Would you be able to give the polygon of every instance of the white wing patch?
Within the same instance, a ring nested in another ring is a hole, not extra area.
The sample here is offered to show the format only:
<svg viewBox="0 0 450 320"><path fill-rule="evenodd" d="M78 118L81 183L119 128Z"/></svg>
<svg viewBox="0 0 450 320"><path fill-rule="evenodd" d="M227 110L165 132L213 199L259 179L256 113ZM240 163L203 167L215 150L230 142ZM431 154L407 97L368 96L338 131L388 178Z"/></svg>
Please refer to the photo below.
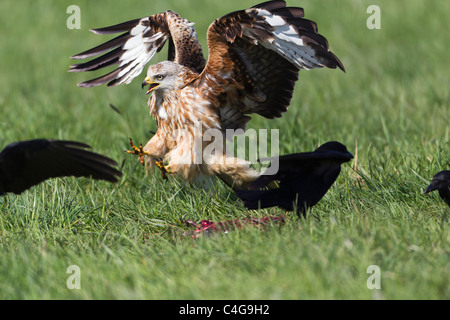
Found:
<svg viewBox="0 0 450 320"><path fill-rule="evenodd" d="M134 36L136 35L143 34L144 32L148 27L141 24L138 24L138 25L130 30L130 35ZM148 21L148 18L143 18L145 19L141 19L141 21L146 20Z"/></svg>
<svg viewBox="0 0 450 320"><path fill-rule="evenodd" d="M264 19L273 29L273 35L274 37L272 41L264 42L258 42L263 46L280 54L300 69L305 69L320 68L325 66L315 57L315 51L312 47L305 45L297 31L282 17L263 9L257 9L258 15L264 18ZM244 34L249 31L244 30Z"/></svg>
<svg viewBox="0 0 450 320"><path fill-rule="evenodd" d="M134 78L140 74L145 66L157 52L157 47L153 46L153 42L158 40L165 35L159 32L149 37L144 37L144 35L149 29L149 27L141 24L139 24L129 31L132 36L124 45L123 48L125 52L120 58L119 67L126 66L118 75L119 78L125 76L118 84L129 84ZM140 21L147 21L149 18L144 18Z"/></svg>

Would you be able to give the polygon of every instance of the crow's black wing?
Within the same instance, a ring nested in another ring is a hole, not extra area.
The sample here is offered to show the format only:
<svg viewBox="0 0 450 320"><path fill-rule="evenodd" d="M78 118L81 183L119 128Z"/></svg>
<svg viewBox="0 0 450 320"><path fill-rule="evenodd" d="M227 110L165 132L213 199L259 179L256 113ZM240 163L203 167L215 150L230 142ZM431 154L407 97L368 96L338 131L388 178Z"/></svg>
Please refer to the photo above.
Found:
<svg viewBox="0 0 450 320"><path fill-rule="evenodd" d="M112 182L117 182L117 177L122 176L121 172L112 167L118 165L115 161L102 155L85 150L91 147L80 142L55 140L36 139L27 141L12 143L5 148L0 154L0 193L12 192L18 194L31 187L49 178L66 176L85 177L91 176L94 179L100 179Z"/></svg>

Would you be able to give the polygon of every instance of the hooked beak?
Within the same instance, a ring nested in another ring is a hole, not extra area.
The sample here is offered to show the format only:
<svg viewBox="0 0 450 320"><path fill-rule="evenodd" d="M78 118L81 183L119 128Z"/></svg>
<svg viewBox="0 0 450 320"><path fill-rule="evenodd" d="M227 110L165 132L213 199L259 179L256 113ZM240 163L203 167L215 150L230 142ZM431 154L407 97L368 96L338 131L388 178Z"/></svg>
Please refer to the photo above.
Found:
<svg viewBox="0 0 450 320"><path fill-rule="evenodd" d="M153 91L154 89L160 85L159 83L151 81L150 78L146 77L142 83L142 88L143 88L148 85L149 85L149 88L146 93L147 95Z"/></svg>

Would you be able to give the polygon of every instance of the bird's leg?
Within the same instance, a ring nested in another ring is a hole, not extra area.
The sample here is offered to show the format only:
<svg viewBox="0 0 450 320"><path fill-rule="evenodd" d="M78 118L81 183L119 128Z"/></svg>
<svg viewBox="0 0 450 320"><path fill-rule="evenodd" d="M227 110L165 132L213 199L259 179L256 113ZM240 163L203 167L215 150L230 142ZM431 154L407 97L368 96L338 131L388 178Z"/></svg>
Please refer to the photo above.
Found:
<svg viewBox="0 0 450 320"><path fill-rule="evenodd" d="M161 170L161 175L164 180L167 180L167 174L174 174L177 172L175 172L170 169L170 165L164 165L164 163L162 159L157 159L155 162L156 166Z"/></svg>
<svg viewBox="0 0 450 320"><path fill-rule="evenodd" d="M140 163L143 165L145 164L144 160L144 156L147 155L149 155L149 153L143 150L143 147L141 143L139 147L135 146L131 138L129 138L129 142L131 146L132 150L126 150L125 152L129 154L131 154L138 155Z"/></svg>
<svg viewBox="0 0 450 320"><path fill-rule="evenodd" d="M131 138L130 137L129 142L132 149L133 150L127 150L125 151L126 153L131 154L138 155L140 163L144 166L145 166L145 156L150 156L151 159L155 161L156 166L161 170L161 174L162 178L166 180L167 178L167 174L173 174L177 173L171 170L169 165L164 165L164 162L162 158L154 157L152 157L152 153L149 152L144 150L144 147L140 143L139 147L135 146Z"/></svg>
<svg viewBox="0 0 450 320"><path fill-rule="evenodd" d="M144 150L142 144L140 144L138 148L133 142L131 138L129 138L129 142L132 149L133 150L126 150L125 152L129 154L131 154L138 155L140 163L145 166L145 162L144 158L146 155L150 157L150 153ZM177 173L171 170L169 165L164 165L163 159L159 158L154 158L156 166L161 170L161 174L164 180L168 179L167 178L167 174L174 174Z"/></svg>

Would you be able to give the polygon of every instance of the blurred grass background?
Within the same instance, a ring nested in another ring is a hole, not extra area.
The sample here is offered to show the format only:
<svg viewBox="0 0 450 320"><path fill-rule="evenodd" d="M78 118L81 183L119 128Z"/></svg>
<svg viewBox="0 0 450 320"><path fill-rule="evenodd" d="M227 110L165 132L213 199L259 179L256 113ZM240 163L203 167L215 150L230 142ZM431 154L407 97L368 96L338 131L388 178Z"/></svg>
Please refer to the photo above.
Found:
<svg viewBox="0 0 450 320"><path fill-rule="evenodd" d="M329 69L302 71L289 112L282 119L272 120L254 117L250 128L280 128L280 154L313 150L320 144L330 140L342 141L355 156L354 162L344 166L340 178L309 216L301 219L289 214L283 228L274 227L266 231L246 230L195 240L182 235L188 229L183 220L220 220L284 213L275 208L254 212L249 211L219 182L214 191L206 191L174 179L164 183L157 172L146 177L139 163L122 152L128 147L128 137L145 144L156 127L146 108L146 97L139 84L139 77L131 85L109 88L80 89L75 84L101 74L75 74L67 72L71 56L106 41L110 37L93 35L88 28L103 27L170 9L194 22L206 54L206 31L212 20L229 12L254 5L258 1L161 1L72 1L40 0L21 5L16 1L2 0L0 4L0 31L2 46L0 53L0 146L23 139L50 138L77 140L91 144L94 151L109 155L121 164L124 175L120 183L113 185L87 179L54 179L33 188L19 196L11 195L0 198L0 299L132 299L449 299L449 258L448 209L436 194L424 195L423 191L436 172L450 168L449 135L450 40L448 36L450 3L446 1L351 1L323 0L287 1L288 5L304 7L306 18L316 21L320 32L328 39L331 49L344 63L347 73ZM368 265L381 266L382 290L369 290L366 286ZM74 4L81 8L81 30L68 30L66 7ZM366 7L374 4L381 8L381 30L368 30ZM81 272L81 290L69 290L66 286L68 265L79 265ZM120 116L109 107L110 102L122 112ZM163 51L154 61L166 59Z"/></svg>

